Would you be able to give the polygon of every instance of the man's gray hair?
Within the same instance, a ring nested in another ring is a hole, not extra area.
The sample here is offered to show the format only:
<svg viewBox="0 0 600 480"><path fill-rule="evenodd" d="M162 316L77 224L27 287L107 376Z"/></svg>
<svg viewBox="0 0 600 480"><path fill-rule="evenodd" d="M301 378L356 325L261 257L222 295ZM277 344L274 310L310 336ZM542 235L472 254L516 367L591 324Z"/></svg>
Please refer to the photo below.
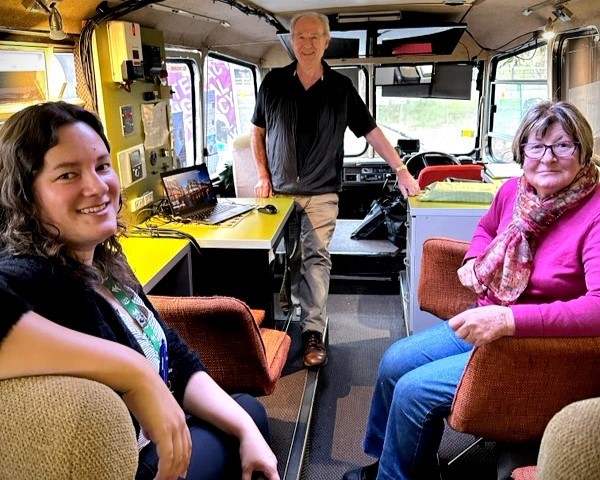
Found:
<svg viewBox="0 0 600 480"><path fill-rule="evenodd" d="M330 30L328 17L322 14L315 12L302 12L304 13L299 13L294 16L291 21L290 28L290 32L293 36L294 32L295 26L298 20L304 17L313 17L319 19L323 25L325 35L329 40L330 36Z"/></svg>

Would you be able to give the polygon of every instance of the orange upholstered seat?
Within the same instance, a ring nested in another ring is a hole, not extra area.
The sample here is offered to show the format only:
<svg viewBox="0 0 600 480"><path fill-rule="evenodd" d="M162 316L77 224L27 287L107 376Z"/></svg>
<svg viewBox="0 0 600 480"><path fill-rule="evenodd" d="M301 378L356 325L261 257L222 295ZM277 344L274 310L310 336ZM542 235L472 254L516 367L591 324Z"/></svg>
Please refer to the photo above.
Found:
<svg viewBox="0 0 600 480"><path fill-rule="evenodd" d="M264 319L264 312L250 309L245 303L235 298L219 296L209 297L183 297L149 296L150 300L166 323L176 329L191 348L198 352L209 373L222 388L231 393L244 392L256 395L267 395L272 393L285 365L292 340L287 333L275 329L260 327L259 323Z"/></svg>

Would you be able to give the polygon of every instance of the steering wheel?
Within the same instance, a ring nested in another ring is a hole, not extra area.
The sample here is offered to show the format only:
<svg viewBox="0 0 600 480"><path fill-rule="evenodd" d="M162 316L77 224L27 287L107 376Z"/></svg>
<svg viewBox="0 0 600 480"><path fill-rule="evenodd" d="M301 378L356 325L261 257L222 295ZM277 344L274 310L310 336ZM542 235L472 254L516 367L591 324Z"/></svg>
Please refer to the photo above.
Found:
<svg viewBox="0 0 600 480"><path fill-rule="evenodd" d="M460 161L452 155L447 153L434 151L429 151L427 152L422 152L414 154L405 160L405 164L409 173L416 179L421 171L426 167L438 165L461 165Z"/></svg>

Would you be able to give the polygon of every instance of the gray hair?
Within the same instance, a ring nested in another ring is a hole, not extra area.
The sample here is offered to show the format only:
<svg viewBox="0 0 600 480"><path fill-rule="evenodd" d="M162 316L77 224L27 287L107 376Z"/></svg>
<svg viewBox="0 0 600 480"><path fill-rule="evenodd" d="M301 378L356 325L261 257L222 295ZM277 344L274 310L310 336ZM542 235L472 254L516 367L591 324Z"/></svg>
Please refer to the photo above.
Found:
<svg viewBox="0 0 600 480"><path fill-rule="evenodd" d="M290 32L293 36L295 28L297 22L302 18L307 17L311 17L316 18L321 21L323 26L325 35L328 40L331 36L330 33L329 20L327 16L316 12L307 12L299 13L294 16L291 21L290 28Z"/></svg>

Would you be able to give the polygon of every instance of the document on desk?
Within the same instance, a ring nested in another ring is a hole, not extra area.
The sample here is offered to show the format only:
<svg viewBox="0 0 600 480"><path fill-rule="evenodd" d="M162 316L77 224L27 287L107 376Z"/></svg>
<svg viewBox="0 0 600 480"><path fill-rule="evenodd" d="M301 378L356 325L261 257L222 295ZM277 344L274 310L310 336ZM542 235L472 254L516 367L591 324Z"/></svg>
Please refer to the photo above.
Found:
<svg viewBox="0 0 600 480"><path fill-rule="evenodd" d="M485 164L484 171L490 178L497 179L502 179L507 178L518 177L522 175L523 171L520 165L514 162L508 163L489 163Z"/></svg>
<svg viewBox="0 0 600 480"><path fill-rule="evenodd" d="M490 183L476 182L445 182L441 181L430 184L421 195L419 200L425 202L480 203L491 204L499 186Z"/></svg>

